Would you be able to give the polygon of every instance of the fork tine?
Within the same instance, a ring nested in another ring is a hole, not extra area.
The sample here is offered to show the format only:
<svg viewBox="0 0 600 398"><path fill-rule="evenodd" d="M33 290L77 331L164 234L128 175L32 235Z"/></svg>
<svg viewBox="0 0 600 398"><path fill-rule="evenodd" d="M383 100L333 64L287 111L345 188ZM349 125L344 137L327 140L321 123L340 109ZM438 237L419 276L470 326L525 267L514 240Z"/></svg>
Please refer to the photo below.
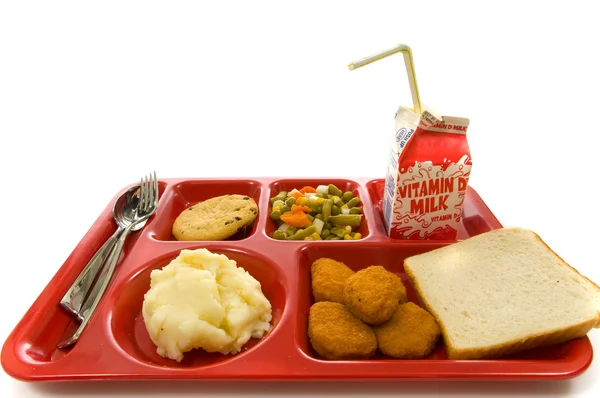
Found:
<svg viewBox="0 0 600 398"><path fill-rule="evenodd" d="M159 194L158 181L156 175L156 171L154 171L154 191L155 195L154 200L154 208L156 209L158 205Z"/></svg>
<svg viewBox="0 0 600 398"><path fill-rule="evenodd" d="M139 197L137 205L137 208L138 212L142 210L143 203L144 187L144 180L143 175L140 179L139 193Z"/></svg>
<svg viewBox="0 0 600 398"><path fill-rule="evenodd" d="M149 174L149 192L148 211L151 211L154 204L155 198L155 192L154 188L155 182L155 178L156 177L151 174Z"/></svg>
<svg viewBox="0 0 600 398"><path fill-rule="evenodd" d="M142 204L142 210L144 213L148 211L148 200L150 195L150 191L148 188L148 177L146 176L144 176L144 200Z"/></svg>
<svg viewBox="0 0 600 398"><path fill-rule="evenodd" d="M146 191L145 176L142 176L140 186L140 200L138 204L138 208L140 212L144 212L145 201Z"/></svg>

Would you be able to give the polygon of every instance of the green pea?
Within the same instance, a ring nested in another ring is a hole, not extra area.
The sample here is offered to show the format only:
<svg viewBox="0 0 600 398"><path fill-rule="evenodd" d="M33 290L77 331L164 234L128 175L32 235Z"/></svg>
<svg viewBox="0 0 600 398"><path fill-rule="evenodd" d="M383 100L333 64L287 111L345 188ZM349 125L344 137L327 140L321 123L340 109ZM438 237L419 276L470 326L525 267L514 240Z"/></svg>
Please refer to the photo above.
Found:
<svg viewBox="0 0 600 398"><path fill-rule="evenodd" d="M288 198L285 202L286 204L286 205L290 207L290 208L296 203L296 199L293 197Z"/></svg>
<svg viewBox="0 0 600 398"><path fill-rule="evenodd" d="M345 191L342 197L342 200L346 203L350 201L354 196L352 192L347 191L346 193Z"/></svg>
<svg viewBox="0 0 600 398"><path fill-rule="evenodd" d="M336 216L341 214L341 208L339 206L334 205L331 209L331 215Z"/></svg>
<svg viewBox="0 0 600 398"><path fill-rule="evenodd" d="M282 214L286 212L292 211L291 210L291 209L288 205L284 205L286 206L283 206L280 210Z"/></svg>
<svg viewBox="0 0 600 398"><path fill-rule="evenodd" d="M350 215L351 214L361 214L361 212L359 208L355 207L354 207L349 210Z"/></svg>
<svg viewBox="0 0 600 398"><path fill-rule="evenodd" d="M287 236L285 232L280 230L276 230L273 235L273 239L274 238L278 240L286 240L287 238Z"/></svg>
<svg viewBox="0 0 600 398"><path fill-rule="evenodd" d="M285 230L287 236L291 236L295 234L297 230L297 228L295 227L291 227L291 226L287 228L286 231Z"/></svg>
<svg viewBox="0 0 600 398"><path fill-rule="evenodd" d="M323 221L324 221L324 217L322 213L321 215L320 213L316 215L315 218L320 220Z"/></svg>
<svg viewBox="0 0 600 398"><path fill-rule="evenodd" d="M270 215L270 218L273 220L280 220L280 218L281 214L282 214L280 210L273 210Z"/></svg>
<svg viewBox="0 0 600 398"><path fill-rule="evenodd" d="M321 237L324 239L325 239L331 235L331 233L329 229L323 229L321 233Z"/></svg>
<svg viewBox="0 0 600 398"><path fill-rule="evenodd" d="M324 229L328 229L330 230L333 226L333 224L329 222L325 222L324 227Z"/></svg>

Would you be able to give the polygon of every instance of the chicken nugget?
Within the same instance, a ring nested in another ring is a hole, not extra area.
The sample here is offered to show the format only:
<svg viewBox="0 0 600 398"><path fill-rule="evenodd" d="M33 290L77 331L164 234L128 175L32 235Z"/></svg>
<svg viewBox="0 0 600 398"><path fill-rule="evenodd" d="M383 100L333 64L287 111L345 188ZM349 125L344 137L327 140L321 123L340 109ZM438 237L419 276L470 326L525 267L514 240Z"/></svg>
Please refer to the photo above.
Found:
<svg viewBox="0 0 600 398"><path fill-rule="evenodd" d="M329 258L319 258L311 265L311 274L313 295L316 302L323 301L329 301L343 303L343 291L345 282L354 272L343 263Z"/></svg>
<svg viewBox="0 0 600 398"><path fill-rule="evenodd" d="M353 314L364 322L373 325L381 324L389 319L396 310L399 303L403 303L407 301L407 292L400 278L394 274L388 271L383 266L371 266L357 272L348 278L344 287L343 295L344 303Z"/></svg>
<svg viewBox="0 0 600 398"><path fill-rule="evenodd" d="M331 302L317 302L310 307L308 322L308 336L312 346L318 354L327 359L361 359L368 358L376 352L377 342L373 330L367 325L352 315L343 304Z"/></svg>
<svg viewBox="0 0 600 398"><path fill-rule="evenodd" d="M384 354L395 358L406 359L419 359L424 357L432 351L436 344L441 334L441 330L434 317L425 310L411 302L400 305L389 321L373 328L377 338L379 350Z"/></svg>

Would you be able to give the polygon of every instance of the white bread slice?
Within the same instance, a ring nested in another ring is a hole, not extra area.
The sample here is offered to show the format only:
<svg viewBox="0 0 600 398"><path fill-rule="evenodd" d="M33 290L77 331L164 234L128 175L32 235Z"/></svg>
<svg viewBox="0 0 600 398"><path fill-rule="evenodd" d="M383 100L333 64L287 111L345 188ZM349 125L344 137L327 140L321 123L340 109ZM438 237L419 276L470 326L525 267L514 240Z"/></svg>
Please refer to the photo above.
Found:
<svg viewBox="0 0 600 398"><path fill-rule="evenodd" d="M522 228L504 228L491 231L439 249L404 259L404 266L407 276L421 303L437 320L441 328L449 359L466 359L489 358L504 356L535 347L560 343L586 335L593 327L600 327L600 288L569 265L547 246L536 233Z"/></svg>

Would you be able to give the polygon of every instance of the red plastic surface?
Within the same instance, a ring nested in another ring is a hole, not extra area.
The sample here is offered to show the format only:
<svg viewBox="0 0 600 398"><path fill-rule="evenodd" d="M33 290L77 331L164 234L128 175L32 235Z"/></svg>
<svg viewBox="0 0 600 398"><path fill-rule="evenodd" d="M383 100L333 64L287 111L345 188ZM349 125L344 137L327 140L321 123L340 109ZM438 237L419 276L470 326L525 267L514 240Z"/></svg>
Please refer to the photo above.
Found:
<svg viewBox="0 0 600 398"><path fill-rule="evenodd" d="M376 379L435 380L496 379L563 379L576 376L588 367L592 359L592 347L587 336L559 345L532 350L513 357L494 360L455 361L447 359L442 341L428 358L417 360L398 360L379 355L367 360L330 361L320 358L311 347L307 337L307 314L313 301L310 286L310 265L316 259L324 256L343 261L355 271L376 263L399 275L406 284L411 301L417 301L405 277L402 264L404 258L452 243L437 241L395 241L386 236L380 210L384 180L322 178L316 179L260 179L204 179L200 180L166 179L160 181L159 209L144 229L131 235L125 247L124 256L111 284L96 313L77 344L69 350L58 350L56 345L66 333L72 333L77 326L73 318L59 307L60 299L93 254L114 231L115 225L111 216L112 200L5 342L1 358L5 371L15 378L28 381L110 379L154 379L307 380L371 380ZM251 340L240 354L228 356L198 350L185 354L185 359L179 363L158 356L145 328L141 315L143 295L149 287L149 271L165 265L184 248L206 248L211 251L226 254L257 279L273 308L273 328L261 341ZM270 238L275 226L269 218L269 199L280 191L323 183L333 183L360 196L364 204L365 219L359 230L365 237L358 241L280 241ZM225 193L237 193L251 196L259 205L259 214L253 226L243 234L221 242L178 242L171 235L171 223L184 208L197 202ZM473 188L469 188L464 207L464 219L458 240L502 227Z"/></svg>

